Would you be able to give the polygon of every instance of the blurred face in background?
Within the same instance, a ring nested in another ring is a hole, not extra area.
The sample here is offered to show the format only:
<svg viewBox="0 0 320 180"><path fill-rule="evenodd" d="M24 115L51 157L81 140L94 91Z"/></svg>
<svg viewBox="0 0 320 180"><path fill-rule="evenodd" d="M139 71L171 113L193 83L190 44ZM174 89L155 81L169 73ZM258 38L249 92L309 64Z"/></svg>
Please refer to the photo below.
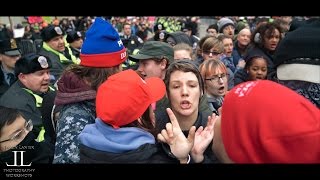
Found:
<svg viewBox="0 0 320 180"><path fill-rule="evenodd" d="M251 35L251 31L249 29L243 28L245 29L242 29L239 33L237 37L238 43L241 46L246 47L250 42Z"/></svg>
<svg viewBox="0 0 320 180"><path fill-rule="evenodd" d="M267 62L264 58L258 57L251 60L252 64L248 67L247 72L249 76L250 81L251 80L266 79L267 73Z"/></svg>

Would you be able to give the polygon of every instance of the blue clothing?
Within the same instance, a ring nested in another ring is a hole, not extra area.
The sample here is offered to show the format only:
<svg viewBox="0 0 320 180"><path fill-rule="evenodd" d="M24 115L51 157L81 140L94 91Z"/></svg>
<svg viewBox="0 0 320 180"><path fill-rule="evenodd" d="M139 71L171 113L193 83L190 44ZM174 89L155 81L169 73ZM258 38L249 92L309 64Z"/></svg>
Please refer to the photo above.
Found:
<svg viewBox="0 0 320 180"><path fill-rule="evenodd" d="M98 118L95 119L95 124L91 124L87 125L81 133L80 132L79 139L80 143L90 148L102 151L114 153L122 153L133 150L137 149L141 146L145 144L155 144L155 140L154 136L150 133L140 128L134 127L124 127L117 129L115 129Z"/></svg>
<svg viewBox="0 0 320 180"><path fill-rule="evenodd" d="M57 124L57 134L55 147L55 151L53 163L77 163L80 161L79 152L79 143L78 136L87 124L94 123L96 111L95 113L95 105L94 101L83 101L77 103L65 105L60 112L60 115Z"/></svg>

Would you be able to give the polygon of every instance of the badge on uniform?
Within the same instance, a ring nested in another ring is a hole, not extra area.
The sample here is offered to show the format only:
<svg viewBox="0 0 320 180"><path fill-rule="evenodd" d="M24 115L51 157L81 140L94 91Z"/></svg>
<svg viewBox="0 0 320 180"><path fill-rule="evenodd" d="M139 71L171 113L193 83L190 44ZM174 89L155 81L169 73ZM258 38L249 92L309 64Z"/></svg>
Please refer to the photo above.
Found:
<svg viewBox="0 0 320 180"><path fill-rule="evenodd" d="M131 44L135 44L134 40L131 40Z"/></svg>
<svg viewBox="0 0 320 180"><path fill-rule="evenodd" d="M10 39L10 43L11 49L13 49L17 48L17 45L15 39Z"/></svg>
<svg viewBox="0 0 320 180"><path fill-rule="evenodd" d="M165 35L162 31L159 35L159 39L163 40L165 37Z"/></svg>
<svg viewBox="0 0 320 180"><path fill-rule="evenodd" d="M78 37L82 37L81 33L78 31L77 32Z"/></svg>
<svg viewBox="0 0 320 180"><path fill-rule="evenodd" d="M49 67L47 60L44 56L39 56L38 59L38 61L40 65L43 69L45 69Z"/></svg>
<svg viewBox="0 0 320 180"><path fill-rule="evenodd" d="M62 35L63 34L61 28L59 27L55 27L54 29L55 31L58 35Z"/></svg>
<svg viewBox="0 0 320 180"><path fill-rule="evenodd" d="M143 40L139 37L137 38L140 43L143 43Z"/></svg>

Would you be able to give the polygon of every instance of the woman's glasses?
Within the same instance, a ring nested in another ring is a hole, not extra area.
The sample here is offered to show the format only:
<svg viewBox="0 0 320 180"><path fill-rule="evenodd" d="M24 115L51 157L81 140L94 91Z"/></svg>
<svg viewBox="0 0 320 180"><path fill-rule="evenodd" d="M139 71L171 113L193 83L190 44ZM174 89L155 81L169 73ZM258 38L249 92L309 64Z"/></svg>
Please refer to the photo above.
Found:
<svg viewBox="0 0 320 180"><path fill-rule="evenodd" d="M228 74L222 73L224 74L219 75L221 76L215 75L213 77L205 79L206 80L210 80L212 82L218 82L220 79L225 80L228 78Z"/></svg>
<svg viewBox="0 0 320 180"><path fill-rule="evenodd" d="M24 132L28 133L29 132L33 129L33 124L31 120L30 120L26 122L25 127L17 132L9 139L1 141L0 142L1 143L13 140L16 141L20 139L21 139L21 136L22 138Z"/></svg>

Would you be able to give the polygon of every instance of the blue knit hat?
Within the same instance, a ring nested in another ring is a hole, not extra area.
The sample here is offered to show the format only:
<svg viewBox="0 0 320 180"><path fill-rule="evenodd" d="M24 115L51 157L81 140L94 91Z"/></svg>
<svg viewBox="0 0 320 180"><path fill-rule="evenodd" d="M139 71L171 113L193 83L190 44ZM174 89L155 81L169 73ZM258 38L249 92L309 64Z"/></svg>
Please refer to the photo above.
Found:
<svg viewBox="0 0 320 180"><path fill-rule="evenodd" d="M86 33L86 37L82 46L81 51L80 57L81 61L80 65L92 67L112 67L120 64L125 61L127 57L126 50L121 40L117 31L113 28L111 24L102 18L101 17L97 17L94 22Z"/></svg>

